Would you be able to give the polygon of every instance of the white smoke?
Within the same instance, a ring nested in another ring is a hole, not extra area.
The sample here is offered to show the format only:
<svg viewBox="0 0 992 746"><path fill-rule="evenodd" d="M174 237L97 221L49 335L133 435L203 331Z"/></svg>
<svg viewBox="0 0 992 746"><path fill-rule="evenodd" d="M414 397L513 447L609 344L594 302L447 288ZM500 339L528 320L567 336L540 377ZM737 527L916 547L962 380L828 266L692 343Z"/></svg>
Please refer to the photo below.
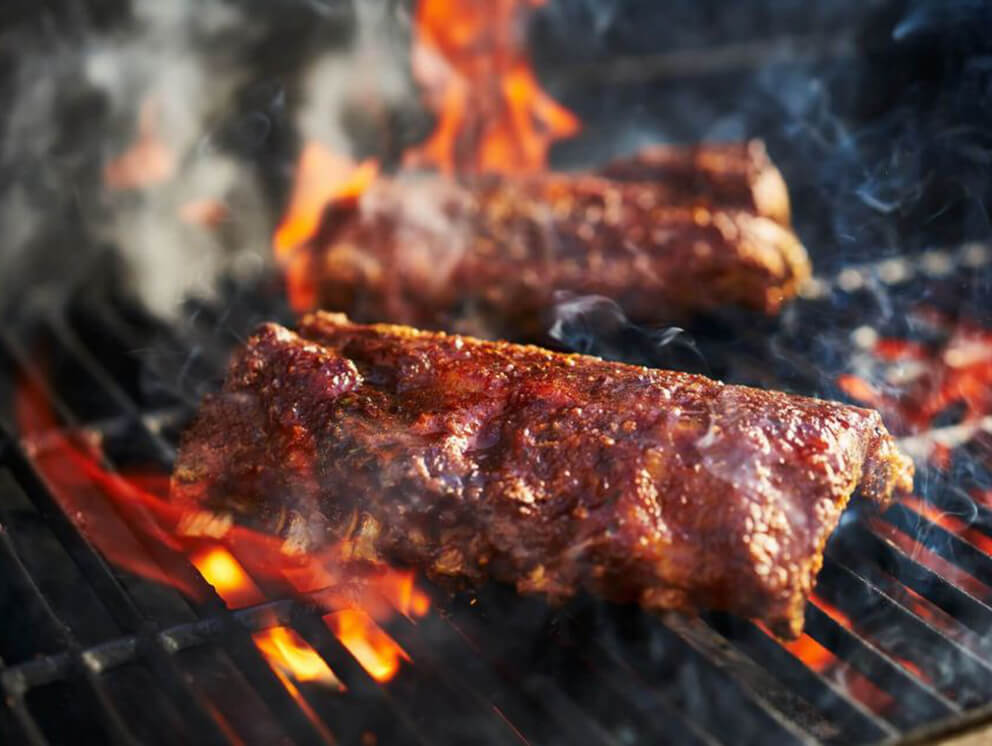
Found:
<svg viewBox="0 0 992 746"><path fill-rule="evenodd" d="M352 148L352 137L346 130L344 118L349 109L361 111L370 119L410 104L418 96L409 74L409 40L397 37L398 31L410 29L410 20L404 7L400 4L378 0L355 3L356 31L354 40L346 49L324 53L313 60L305 74L300 105L296 119L298 130L304 139L319 141L337 154L348 155Z"/></svg>
<svg viewBox="0 0 992 746"><path fill-rule="evenodd" d="M115 194L109 219L98 226L98 235L121 248L139 295L153 312L169 316L186 295L211 295L217 276L231 267L234 259L246 253L263 256L267 253L266 238L271 222L252 169L209 145L210 125L244 82L245 68L202 41L236 34L244 40L259 33L245 17L226 4L138 0L133 5L134 33L100 42L95 48L84 50L82 59L87 81L105 93L115 114L133 114L135 107L154 105L153 130L174 156L174 174L163 182L139 189L140 199L131 194ZM179 217L184 204L197 200L216 200L225 208L219 226L190 225Z"/></svg>
<svg viewBox="0 0 992 746"><path fill-rule="evenodd" d="M264 111L240 112L235 99L257 73L246 51L269 31L270 16L249 14L230 2L201 3L196 0L131 0L129 14L110 27L81 23L49 32L43 22L7 34L14 62L5 122L0 123L0 216L5 230L0 244L0 293L9 300L14 295L63 296L75 285L85 284L100 246L118 250L131 288L156 314L172 318L184 297L212 295L219 277L269 260L271 235L278 216L264 195L256 166L217 147L214 135L235 111L266 133L273 127ZM317 60L308 76L301 118L305 136L321 137L346 150L340 113L347 97L358 95L374 79L379 91L399 90L399 79L371 63L385 58L374 53L375 18L360 10L357 39L348 52ZM125 168L124 185L109 189L101 169L112 167L143 135L158 142L167 164L160 178L137 184ZM206 209L209 223L195 218ZM286 172L294 166L287 156Z"/></svg>

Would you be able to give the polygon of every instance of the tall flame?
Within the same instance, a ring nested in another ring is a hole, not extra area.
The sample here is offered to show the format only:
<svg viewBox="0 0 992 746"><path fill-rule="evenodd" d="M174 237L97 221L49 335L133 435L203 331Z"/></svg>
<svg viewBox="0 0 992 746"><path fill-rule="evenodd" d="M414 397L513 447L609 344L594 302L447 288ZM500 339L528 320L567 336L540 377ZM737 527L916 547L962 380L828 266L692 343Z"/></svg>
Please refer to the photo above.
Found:
<svg viewBox="0 0 992 746"><path fill-rule="evenodd" d="M576 133L580 120L545 94L533 73L521 30L528 10L543 4L544 0L418 0L411 67L437 117L436 128L424 143L405 151L405 166L435 169L447 175L483 172L526 173L546 168L549 147L556 140ZM379 176L380 164L374 157L359 163L314 140L304 144L296 170L293 191L284 215L273 236L274 258L284 268L290 305L298 313L315 308L318 300L313 242L317 237L327 207L359 198ZM210 225L224 218L198 206L187 208L182 218Z"/></svg>
<svg viewBox="0 0 992 746"><path fill-rule="evenodd" d="M435 131L423 145L407 154L409 164L436 168L445 173L478 172L527 173L546 167L548 149L555 140L577 133L580 125L575 115L555 102L542 89L533 72L525 47L522 30L524 10L542 5L545 0L420 0L417 8L412 68L438 118Z"/></svg>

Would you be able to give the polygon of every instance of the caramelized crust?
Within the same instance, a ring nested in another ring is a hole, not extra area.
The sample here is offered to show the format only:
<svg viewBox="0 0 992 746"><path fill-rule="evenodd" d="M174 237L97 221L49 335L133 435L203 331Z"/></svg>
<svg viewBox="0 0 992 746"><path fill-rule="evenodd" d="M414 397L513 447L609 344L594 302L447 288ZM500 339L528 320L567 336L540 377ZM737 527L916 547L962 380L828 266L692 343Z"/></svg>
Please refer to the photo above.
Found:
<svg viewBox="0 0 992 746"><path fill-rule="evenodd" d="M343 311L361 321L387 321L493 338L542 339L556 290L614 298L634 321L659 322L727 304L775 314L811 274L807 254L793 231L781 222L789 208L783 182L778 198L767 197L778 173L759 149L767 169L760 168L745 145L648 151L635 162L617 162L611 169L638 179L612 179L592 174L544 174L525 177L483 176L463 185L434 176L380 179L356 202L328 210L321 231L307 251L321 307ZM785 207L758 206L784 200Z"/></svg>
<svg viewBox="0 0 992 746"><path fill-rule="evenodd" d="M693 203L715 205L746 210L788 226L790 222L790 201L786 184L780 172L768 156L764 143L758 139L744 142L724 143L704 143L692 146L657 145L642 149L630 157L615 160L597 171L602 175L612 179L661 183L669 189L671 196L668 202L685 203L685 195L693 195Z"/></svg>
<svg viewBox="0 0 992 746"><path fill-rule="evenodd" d="M822 562L823 547L854 490L883 507L897 490L911 489L913 466L897 449L874 411L808 398L724 384L700 376L631 366L526 346L489 342L389 325L361 326L340 315L321 313L305 317L297 334L273 324L263 325L234 358L223 391L207 399L183 439L173 478L173 499L189 505L233 512L277 528L298 544L313 546L346 539L354 558L405 562L455 584L478 584L490 578L558 599L584 589L616 601L634 601L653 609L721 609L762 620L780 635L794 637L801 632L804 606Z"/></svg>

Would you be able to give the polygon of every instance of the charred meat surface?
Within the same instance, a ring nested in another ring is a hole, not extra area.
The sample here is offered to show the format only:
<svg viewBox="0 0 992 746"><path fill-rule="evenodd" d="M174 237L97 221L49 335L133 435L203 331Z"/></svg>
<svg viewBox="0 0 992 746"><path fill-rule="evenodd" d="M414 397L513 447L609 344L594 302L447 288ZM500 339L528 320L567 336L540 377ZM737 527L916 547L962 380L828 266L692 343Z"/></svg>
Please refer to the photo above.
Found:
<svg viewBox="0 0 992 746"><path fill-rule="evenodd" d="M781 636L797 636L802 628L804 607L823 559L823 548L854 490L881 506L912 485L912 463L898 451L876 412L830 402L720 383L700 376L607 362L595 358L388 325L359 325L338 314L318 313L304 318L297 333L273 324L263 325L235 356L222 391L207 398L182 443L173 478L173 499L191 507L233 512L276 527L295 544L312 547L341 541L354 559L410 563L436 579L469 586L493 579L559 599L583 588L609 599L638 602L649 609L721 609L764 621Z"/></svg>
<svg viewBox="0 0 992 746"><path fill-rule="evenodd" d="M743 174L748 172L747 148L679 150L665 161L653 150L627 165L617 162L610 168L628 175L652 175L660 178L630 180L585 173L554 173L516 177L485 175L460 184L434 175L377 180L359 199L332 206L325 214L322 227L305 250L321 307L341 311L360 321L386 321L492 338L541 339L549 325L547 318L556 291L610 296L636 321L652 323L729 304L769 313L776 313L810 275L809 258L794 232L779 220L788 215L788 200L782 184L783 205L764 214L756 207L754 192L775 192L774 187L753 187ZM726 161L738 167L716 167Z"/></svg>

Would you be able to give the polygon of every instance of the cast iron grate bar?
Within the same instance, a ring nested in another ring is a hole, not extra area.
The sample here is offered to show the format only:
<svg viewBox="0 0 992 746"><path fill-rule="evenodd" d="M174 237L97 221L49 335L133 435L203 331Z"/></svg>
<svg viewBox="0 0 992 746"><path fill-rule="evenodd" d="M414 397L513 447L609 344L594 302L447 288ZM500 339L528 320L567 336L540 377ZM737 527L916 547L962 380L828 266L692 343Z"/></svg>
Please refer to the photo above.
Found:
<svg viewBox="0 0 992 746"><path fill-rule="evenodd" d="M39 511L47 515L63 529L56 534L68 541L74 557L82 554L82 568L94 574L86 578L117 598L118 603L111 606L121 614L118 620L126 628L134 629L136 625L149 625L97 551L78 532L23 458L16 462L12 470L29 475L29 479L35 483L35 489L28 491L32 498L39 501ZM228 643L238 654L239 665L249 674L254 686L265 692L267 701L275 704L286 723L292 723L294 738L301 743L322 743L326 740L313 726L272 672L250 639L245 640L234 624ZM201 598L207 599L206 605L213 614L221 615L227 610L211 588L185 559L138 539L153 558L197 589ZM204 734L216 736L215 742L226 743L226 739L219 735L213 720L202 708L185 682L175 678L175 669L170 664L162 673L173 678L172 692L185 691L182 698L191 705L191 712L204 722ZM11 355L16 360L19 356L16 350Z"/></svg>
<svg viewBox="0 0 992 746"><path fill-rule="evenodd" d="M707 622L764 667L775 671L778 678L819 711L823 712L835 727L827 728L822 725L816 735L823 741L836 743L861 742L873 742L896 735L898 730L852 697L848 688L835 682L806 665L753 624L721 613L705 614ZM838 652L814 632L816 621L811 614L817 609L811 605L806 612L806 633L833 653Z"/></svg>
<svg viewBox="0 0 992 746"><path fill-rule="evenodd" d="M21 562L8 535L4 531L0 537L5 556L11 559L21 584L31 590L33 606L42 611L45 623L54 630L67 654L61 657L61 664L52 667L69 673L81 675L87 686L87 692L98 706L97 710L113 743L128 744L136 742L110 699L108 693L93 669L88 665L70 629L61 622L52 610L31 575ZM4 691L8 696L21 697L26 691L24 677L20 676L17 668L4 670L2 678Z"/></svg>
<svg viewBox="0 0 992 746"><path fill-rule="evenodd" d="M867 558L895 579L946 612L957 621L981 635L987 634L992 628L992 608L966 591L953 584L937 573L923 566L896 545L858 524L853 524L845 528L844 541L858 546L859 552L844 549L843 558L853 570L862 575L872 572ZM828 550L828 555L837 557L833 552Z"/></svg>
<svg viewBox="0 0 992 746"><path fill-rule="evenodd" d="M431 667L422 664L424 656L418 649L418 658L421 662L413 672L404 672L407 677L414 678L418 687L428 692L436 700L432 707L415 708L407 713L398 701L406 699L399 696L386 697L383 689L376 684L347 649L330 632L320 616L340 609L340 600L334 596L338 589L331 587L308 593L309 602L306 608L291 603L293 611L283 622L289 624L306 639L298 625L304 624L308 634L320 643L320 648L314 647L320 655L322 650L330 654L321 658L343 679L350 691L359 686L373 706L390 708L389 717L401 720L418 739L424 738L436 742L444 733L433 732L442 722L420 724L415 720L423 712L436 712L441 702L436 699L441 696L449 709L468 695L467 708L475 707L472 736L478 737L481 722L484 736L494 743L501 743L506 739L499 737L506 723L492 721L488 702L481 700L475 692L465 687L451 687L444 681L430 681L437 678ZM268 598L280 596L280 589L272 587L265 579L253 576L246 570L253 581ZM354 698L348 705L356 709L360 702ZM387 599L380 599L380 603L388 605ZM333 721L333 712L328 712L329 719Z"/></svg>
<svg viewBox="0 0 992 746"><path fill-rule="evenodd" d="M10 743L25 743L31 746L48 746L48 742L34 718L28 709L22 696L7 694L4 699L4 708L0 708L0 736ZM3 670L2 663L0 665L0 674Z"/></svg>
<svg viewBox="0 0 992 746"><path fill-rule="evenodd" d="M593 641L595 649L591 663L601 678L611 687L632 707L636 709L644 720L656 723L665 731L658 738L667 737L670 742L678 744L695 744L699 746L716 746L719 742L698 724L685 718L672 704L640 677L639 673L627 665L599 641Z"/></svg>
<svg viewBox="0 0 992 746"><path fill-rule="evenodd" d="M825 599L839 608L855 622L855 631L892 655L917 666L922 675L931 678L933 688L965 709L984 703L992 686L992 668L978 657L949 638L846 566L828 558L824 564L818 589Z"/></svg>
<svg viewBox="0 0 992 746"><path fill-rule="evenodd" d="M377 733L380 742L415 743L425 745L434 742L413 720L385 687L378 685L345 647L330 631L317 610L294 604L292 610L289 623L343 681L348 688L347 696L342 700L341 706L350 716L347 720L354 720L354 708L361 707L365 713L365 721L374 724L380 732L384 724L395 729L392 733ZM339 734L344 742L349 741L347 731Z"/></svg>
<svg viewBox="0 0 992 746"><path fill-rule="evenodd" d="M499 691L500 683L479 662L478 652L458 643L463 642L437 614L430 613L415 625L406 617L398 616L386 626L387 630L413 658L416 666L426 665L453 689L462 690L473 700L476 707L487 711L504 723L511 723L517 732L522 731L525 736L534 728L533 715L526 713L523 702L517 697L510 698L504 695L498 703L487 692ZM603 726L584 713L576 716L575 707L557 685L539 677L523 677L510 686L519 687L521 695L526 695L529 701L540 701L546 714L559 722L568 719L569 723L584 722L578 743L611 744L616 740ZM444 640L445 655L439 654L433 640ZM458 660L457 668L451 665L447 660ZM502 716L493 709L498 704Z"/></svg>
<svg viewBox="0 0 992 746"><path fill-rule="evenodd" d="M891 720L901 729L908 729L927 721L945 717L959 713L961 708L935 690L928 684L915 678L896 662L864 638L852 632L817 607L811 605L807 612L808 634L817 641L893 697L897 706Z"/></svg>
<svg viewBox="0 0 992 746"><path fill-rule="evenodd" d="M468 601L461 595L445 599L442 593L436 596L439 620L450 629L447 645L453 648L451 656L460 662L467 661L479 665L461 668L462 672L474 676L482 688L496 690L502 681L503 690L521 690L521 681L548 677L547 666L527 665L534 663L534 657L517 650L494 650L490 640L499 639L501 630L510 630L510 637L547 639L543 654L568 662L581 659L585 662L580 672L558 671L555 679L580 707L589 696L578 684L593 681L593 687L599 694L603 678L613 673L615 694L602 693L607 702L600 707L582 706L584 712L622 711L631 709L630 688L616 685L617 662L590 652L587 645L566 646L557 636L548 634L546 624L517 636L513 620L503 610L510 608L500 602L496 589L488 589L483 597L474 594ZM639 688L640 700L651 699L650 717L641 719L639 732L648 738L662 719L665 724L665 730L655 736L660 743L670 739L680 743L706 742L707 737L652 688L642 682ZM535 734L532 740L543 744L549 736L542 734L540 720L534 721L532 714L522 715L522 708L536 709L538 718L550 718L566 724L562 731L574 730L571 740L580 739L590 732L589 716L568 717L565 710L553 711L551 702L532 694L518 703L504 700L499 704L514 714L513 721L526 735ZM535 611L531 618L537 620L551 615L550 620L564 618L570 612L553 613L537 599L520 600ZM600 635L598 630L582 638L598 642ZM643 712L646 706L638 700L639 709Z"/></svg>
<svg viewBox="0 0 992 746"><path fill-rule="evenodd" d="M539 743L560 742L564 743L605 742L611 739L589 713L564 704L559 695L543 696L542 691L556 685L545 672L531 665L535 661L522 655L518 651L486 643L495 640L519 639L513 628L504 620L500 621L498 604L488 604L473 596L475 604L469 612L462 596L449 597L437 591L432 606L440 610L432 613L428 620L433 623L433 640L443 635L446 654L459 662L459 674L470 678L478 689L492 692L492 703L529 741ZM488 623L481 623L482 616L488 617ZM549 723L555 725L549 733Z"/></svg>
<svg viewBox="0 0 992 746"><path fill-rule="evenodd" d="M961 568L992 589L992 558L968 542L908 507L897 502L883 515L884 519L938 555Z"/></svg>

